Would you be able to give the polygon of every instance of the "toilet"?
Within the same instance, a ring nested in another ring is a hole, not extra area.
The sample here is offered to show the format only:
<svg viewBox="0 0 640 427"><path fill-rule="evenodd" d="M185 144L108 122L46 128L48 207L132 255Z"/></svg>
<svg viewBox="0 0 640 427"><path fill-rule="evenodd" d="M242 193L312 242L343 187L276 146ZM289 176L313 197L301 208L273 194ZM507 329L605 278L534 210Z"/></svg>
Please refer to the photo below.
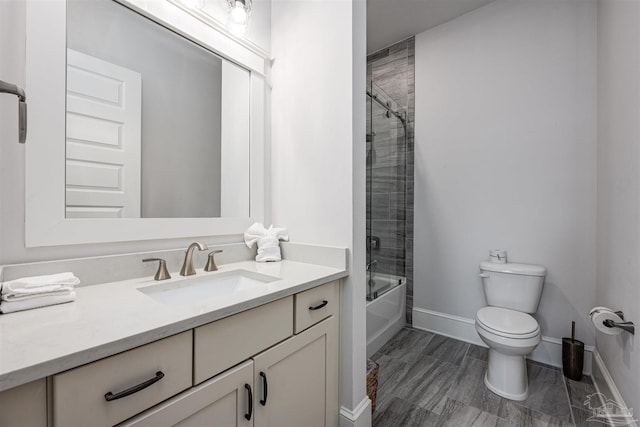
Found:
<svg viewBox="0 0 640 427"><path fill-rule="evenodd" d="M484 292L488 306L477 311L475 322L476 330L481 339L489 348L488 368L484 380L486 386L494 393L508 399L519 401L527 399L529 392L525 357L533 351L541 341L541 332L538 323L530 314L537 311L547 270L542 266L527 264L481 262L480 267Z"/></svg>

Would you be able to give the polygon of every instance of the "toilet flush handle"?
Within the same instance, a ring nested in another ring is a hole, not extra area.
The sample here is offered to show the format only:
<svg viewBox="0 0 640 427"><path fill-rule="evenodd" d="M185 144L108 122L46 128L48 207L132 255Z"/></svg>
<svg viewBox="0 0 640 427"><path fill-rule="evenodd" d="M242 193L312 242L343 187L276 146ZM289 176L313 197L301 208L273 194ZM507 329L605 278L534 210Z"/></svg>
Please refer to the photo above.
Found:
<svg viewBox="0 0 640 427"><path fill-rule="evenodd" d="M481 278L488 278L491 276L488 274L484 273L480 273L479 276Z"/></svg>

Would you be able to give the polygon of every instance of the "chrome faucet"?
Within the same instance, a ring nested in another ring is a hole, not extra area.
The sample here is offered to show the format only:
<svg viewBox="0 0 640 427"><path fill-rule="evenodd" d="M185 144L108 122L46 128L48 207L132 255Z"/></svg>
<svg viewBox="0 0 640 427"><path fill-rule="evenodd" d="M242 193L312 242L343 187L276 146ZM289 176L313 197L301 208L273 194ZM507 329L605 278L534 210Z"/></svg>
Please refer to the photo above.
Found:
<svg viewBox="0 0 640 427"><path fill-rule="evenodd" d="M366 265L366 271L371 271L372 267L377 264L377 260L372 260L371 262Z"/></svg>
<svg viewBox="0 0 640 427"><path fill-rule="evenodd" d="M185 276L197 274L193 265L193 253L196 247L201 251L207 250L209 248L205 244L198 242L194 242L187 249L184 262L179 275Z"/></svg>

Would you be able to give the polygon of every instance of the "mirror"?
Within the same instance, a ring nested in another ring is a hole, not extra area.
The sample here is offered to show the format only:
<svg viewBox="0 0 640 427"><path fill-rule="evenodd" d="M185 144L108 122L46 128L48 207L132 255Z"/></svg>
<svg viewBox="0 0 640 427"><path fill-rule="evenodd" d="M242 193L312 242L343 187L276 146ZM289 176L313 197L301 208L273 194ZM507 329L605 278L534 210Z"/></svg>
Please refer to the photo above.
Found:
<svg viewBox="0 0 640 427"><path fill-rule="evenodd" d="M67 218L178 218L249 217L249 131L246 120L249 115L250 73L169 29L112 0L66 0L67 76L65 188Z"/></svg>
<svg viewBox="0 0 640 427"><path fill-rule="evenodd" d="M256 221L265 222L265 196L267 177L265 162L267 56L170 0L83 0L26 0L26 85L29 89L29 133L25 147L25 247L239 235ZM144 40L139 56L149 55L160 45L169 44L186 58L170 63L160 61L171 52L145 58L153 63L152 70L143 68L121 56L127 46L107 51L118 37L133 46L135 40ZM112 116L92 116L86 111L89 105L100 113L113 113L122 102L123 93L135 86L139 80L139 109L131 126L121 123ZM154 81L153 69L177 74L201 72L201 90L196 94L177 78L154 83L161 90L155 94L157 100L146 100ZM129 18L84 17L81 28L74 14L85 13L78 8L118 7ZM119 157L126 132L139 135L140 149L128 165ZM140 169L138 182L131 180L134 191L125 195L123 189L134 168ZM129 214L120 200L130 195L139 211ZM160 110L160 123L146 124L146 114ZM177 118L187 111L192 123L180 128ZM137 23L130 36L120 26L129 20ZM205 90L212 94L219 91L219 97L196 100ZM95 26L100 34L90 41L87 30ZM197 57L204 62L205 71L192 64ZM103 199L97 202L83 192L97 194ZM115 71L123 73L121 80L109 76ZM67 47L67 18L71 40ZM160 133L156 129L168 123L169 127ZM127 84L130 75L139 76Z"/></svg>

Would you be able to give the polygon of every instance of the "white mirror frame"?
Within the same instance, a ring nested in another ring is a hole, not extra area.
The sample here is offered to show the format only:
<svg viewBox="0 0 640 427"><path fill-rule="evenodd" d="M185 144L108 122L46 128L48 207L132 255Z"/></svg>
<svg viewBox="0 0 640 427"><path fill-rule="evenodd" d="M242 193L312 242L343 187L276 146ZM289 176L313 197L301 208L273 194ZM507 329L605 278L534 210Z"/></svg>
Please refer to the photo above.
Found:
<svg viewBox="0 0 640 427"><path fill-rule="evenodd" d="M254 222L263 222L265 217L265 115L266 111L265 58L236 42L228 35L214 28L167 0L117 0L122 4L146 15L250 71L250 180L250 218L163 218L65 219L65 185L66 69L66 0L27 0L26 11L27 36L26 45L26 90L28 98L29 117L25 167L25 246L32 247L179 238L201 236L215 236L240 234Z"/></svg>

